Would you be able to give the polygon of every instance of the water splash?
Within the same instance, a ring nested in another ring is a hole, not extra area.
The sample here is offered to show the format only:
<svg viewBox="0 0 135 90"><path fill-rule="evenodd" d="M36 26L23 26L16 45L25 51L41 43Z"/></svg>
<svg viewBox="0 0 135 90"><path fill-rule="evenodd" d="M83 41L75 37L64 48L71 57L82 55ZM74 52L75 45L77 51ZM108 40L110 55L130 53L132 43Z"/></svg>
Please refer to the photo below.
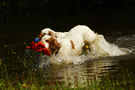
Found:
<svg viewBox="0 0 135 90"><path fill-rule="evenodd" d="M117 38L116 43L120 45L122 47L127 47L131 50L133 51L131 52L135 52L135 34L131 35L128 35Z"/></svg>
<svg viewBox="0 0 135 90"><path fill-rule="evenodd" d="M49 57L45 55L44 55L41 60L41 63L39 67L43 68L41 67L51 64L58 64L56 65L63 64L71 64L69 63L77 64L81 64L85 61L89 59L89 57L84 55L76 56L70 56L66 57L60 56L54 56L56 55Z"/></svg>
<svg viewBox="0 0 135 90"><path fill-rule="evenodd" d="M91 55L96 56L94 57L99 57L114 56L125 55L131 52L132 52L132 51L126 48L120 48L116 45L115 44L111 44L105 40L103 36L101 35L99 35L97 39L98 40L95 40L93 44L91 46Z"/></svg>
<svg viewBox="0 0 135 90"><path fill-rule="evenodd" d="M101 35L99 35L97 40L94 41L92 45L91 43L90 50L86 50L86 51L84 50L82 54L79 56L68 56L66 57L62 56L58 56L52 55L54 56L49 57L45 55L42 57L40 67L43 68L41 67L51 64L49 63L54 64L71 64L69 63L77 64L81 64L87 60L92 60L102 58L109 56L116 56L125 55L132 52L133 51L126 48L120 48L116 45L115 44L111 44L105 40L103 36Z"/></svg>

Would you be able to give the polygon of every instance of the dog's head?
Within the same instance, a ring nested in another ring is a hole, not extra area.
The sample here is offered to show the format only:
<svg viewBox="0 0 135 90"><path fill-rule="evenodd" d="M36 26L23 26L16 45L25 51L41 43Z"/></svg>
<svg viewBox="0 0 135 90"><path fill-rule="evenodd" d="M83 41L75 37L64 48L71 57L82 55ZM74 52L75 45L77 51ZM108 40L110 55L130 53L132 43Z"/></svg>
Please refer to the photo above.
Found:
<svg viewBox="0 0 135 90"><path fill-rule="evenodd" d="M54 36L55 38L56 34L55 36L55 31L53 31L53 30L49 28L46 28L42 30L38 36L38 37L41 41L42 37L44 37L45 35Z"/></svg>
<svg viewBox="0 0 135 90"><path fill-rule="evenodd" d="M46 35L43 37L42 37L41 41L45 44L47 49L49 49L49 50L52 54L56 53L55 54L59 51L60 47L60 43L58 41L54 36Z"/></svg>

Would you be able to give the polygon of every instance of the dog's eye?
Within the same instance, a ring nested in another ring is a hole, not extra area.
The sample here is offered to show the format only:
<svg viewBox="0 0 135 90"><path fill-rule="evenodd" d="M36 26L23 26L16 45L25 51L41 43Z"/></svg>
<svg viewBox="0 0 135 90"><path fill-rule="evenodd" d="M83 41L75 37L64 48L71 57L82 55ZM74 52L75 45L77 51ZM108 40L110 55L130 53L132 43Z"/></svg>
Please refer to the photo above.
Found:
<svg viewBox="0 0 135 90"><path fill-rule="evenodd" d="M49 40L46 40L46 42L49 42Z"/></svg>

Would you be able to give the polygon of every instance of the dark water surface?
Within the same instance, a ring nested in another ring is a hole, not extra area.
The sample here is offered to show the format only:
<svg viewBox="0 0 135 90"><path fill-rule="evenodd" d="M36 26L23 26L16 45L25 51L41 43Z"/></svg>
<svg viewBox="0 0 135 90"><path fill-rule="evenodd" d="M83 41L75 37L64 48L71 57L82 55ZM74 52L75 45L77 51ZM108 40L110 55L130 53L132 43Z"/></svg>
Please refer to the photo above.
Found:
<svg viewBox="0 0 135 90"><path fill-rule="evenodd" d="M133 52L123 56L108 57L100 59L92 60L88 60L81 64L73 65L75 64L65 65L50 65L47 72L45 68L45 72L50 73L51 77L55 77L55 80L62 81L72 84L76 84L76 80L79 80L81 84L85 80L86 80L94 78L98 79L105 76L110 73L116 77L121 77L122 73L123 75L123 70L128 71L129 75L135 76L135 47L135 29L133 24L128 26L125 22L124 25L122 22L118 24L118 22L111 24L108 22L110 24L107 24L107 21L103 23L100 20L99 24L98 21L93 24L90 24L92 23L88 21L92 19L87 19L87 15L84 20L80 19L81 15L77 17L72 17L64 19L62 18L51 18L49 17L45 19L40 18L27 20L23 20L16 23L5 24L1 25L0 30L1 30L0 37L0 62L2 62L2 64L6 64L9 71L10 72L16 72L18 73L24 71L23 67L22 58L23 57L25 57L25 53L26 47L25 43L28 44L32 41L33 41L35 37L37 37L38 33L43 29L47 27L49 27L57 31L67 31L73 27L74 26L79 24L83 24L87 25L96 32L101 34L105 36L105 38L108 42L113 43L119 46L120 47L128 48L129 49ZM47 75L45 73L43 76Z"/></svg>

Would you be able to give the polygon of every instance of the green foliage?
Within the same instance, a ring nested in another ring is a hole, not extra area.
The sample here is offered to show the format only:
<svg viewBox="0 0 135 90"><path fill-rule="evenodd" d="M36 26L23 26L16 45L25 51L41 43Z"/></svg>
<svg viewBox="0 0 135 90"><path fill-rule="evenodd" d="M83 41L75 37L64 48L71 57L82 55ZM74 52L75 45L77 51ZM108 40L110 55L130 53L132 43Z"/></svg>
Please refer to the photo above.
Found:
<svg viewBox="0 0 135 90"><path fill-rule="evenodd" d="M50 0L2 0L4 1L0 1L0 10L4 9L5 8L10 8L15 9L13 8L23 9L28 8L26 9L32 8L30 9L35 8L40 8L47 5L48 4Z"/></svg>
<svg viewBox="0 0 135 90"><path fill-rule="evenodd" d="M84 3L85 4L89 6L97 4L97 5L101 4L100 5L108 4L117 3L121 2L119 3L123 4L121 3L125 4L129 3L133 3L133 1L128 2L127 0L123 0L115 2L110 1L106 0L88 0L84 1L80 0L72 1L74 0L61 0L57 1L49 0L4 0L0 1L0 11L5 12L3 11L7 11L7 9L18 10L28 10L26 9L31 10L35 9L33 10L38 10L44 8L48 8L50 6L56 8L54 7L58 7L63 6L64 9L64 7L68 8L72 5L74 7L79 6ZM69 6L66 6L67 5Z"/></svg>
<svg viewBox="0 0 135 90"><path fill-rule="evenodd" d="M77 12L77 11L85 9L87 12L87 10L95 8L95 6L99 7L109 6L117 6L119 7L129 5L129 6L135 4L135 2L133 0L127 1L129 0L1 0L0 3L0 23L7 22L11 23L20 18L24 17L24 18L31 15L35 15L33 13L39 14L37 13L42 12L48 15L52 15L52 12L54 12L55 14L62 13L59 15L63 14L67 14L71 12Z"/></svg>

